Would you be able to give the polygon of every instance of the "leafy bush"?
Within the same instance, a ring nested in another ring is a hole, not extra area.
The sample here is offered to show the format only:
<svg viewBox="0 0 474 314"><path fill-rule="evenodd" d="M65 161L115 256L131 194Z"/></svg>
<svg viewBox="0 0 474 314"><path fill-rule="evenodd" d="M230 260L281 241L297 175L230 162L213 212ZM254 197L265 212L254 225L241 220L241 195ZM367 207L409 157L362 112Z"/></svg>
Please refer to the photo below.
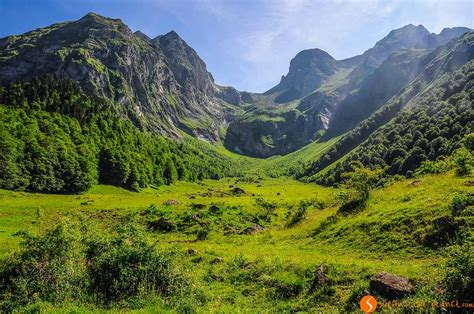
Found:
<svg viewBox="0 0 474 314"><path fill-rule="evenodd" d="M135 304L137 300L150 296L158 295L167 297L179 294L190 285L174 262L174 252L161 252L148 242L142 229L132 222L122 224L105 234L98 233L96 229L89 226L63 222L41 235L22 234L21 250L0 262L0 311L9 312L32 303L44 302L56 305L78 302L109 306L131 302Z"/></svg>
<svg viewBox="0 0 474 314"><path fill-rule="evenodd" d="M456 175L461 176L469 175L474 164L474 159L471 152L466 148L462 147L458 149L453 153L453 159L456 166L455 171Z"/></svg>
<svg viewBox="0 0 474 314"><path fill-rule="evenodd" d="M9 312L16 308L24 306L33 301L40 300L55 304L57 304L75 299L82 299L85 295L85 289L89 283L86 274L86 264L81 249L81 243L77 240L80 236L72 225L64 223L58 225L44 234L38 236L27 233L18 234L24 239L20 244L21 250L7 258L0 263L0 311Z"/></svg>
<svg viewBox="0 0 474 314"><path fill-rule="evenodd" d="M466 209L470 206L474 206L474 195L468 194L458 194L454 196L450 206L451 212L454 217L462 215Z"/></svg>
<svg viewBox="0 0 474 314"><path fill-rule="evenodd" d="M296 225L306 217L306 213L309 206L308 202L302 201L296 206L293 206L288 210L287 215L287 221L286 225L289 227Z"/></svg>
<svg viewBox="0 0 474 314"><path fill-rule="evenodd" d="M462 246L454 246L450 251L450 257L447 262L445 268L445 275L443 283L446 290L445 295L448 300L456 300L460 302L471 303L474 301L474 252L470 245L464 245Z"/></svg>

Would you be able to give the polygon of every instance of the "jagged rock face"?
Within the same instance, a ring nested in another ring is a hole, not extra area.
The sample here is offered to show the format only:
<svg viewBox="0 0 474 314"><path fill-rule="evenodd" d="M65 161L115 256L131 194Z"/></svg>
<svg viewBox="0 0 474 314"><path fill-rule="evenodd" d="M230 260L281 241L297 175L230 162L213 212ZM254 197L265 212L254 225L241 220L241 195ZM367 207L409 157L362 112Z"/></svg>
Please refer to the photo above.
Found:
<svg viewBox="0 0 474 314"><path fill-rule="evenodd" d="M204 93L211 94L215 89L212 76L207 70L205 64L193 49L184 42L176 32L172 31L164 35L159 36L151 41L162 50L175 76L175 79L179 82L181 86L186 87L187 90L192 89L196 89Z"/></svg>
<svg viewBox="0 0 474 314"><path fill-rule="evenodd" d="M278 103L285 103L302 97L314 91L332 75L336 72L337 68L335 59L326 52L319 49L311 49L302 51L296 55L294 59L291 60L288 74L282 77L281 82L276 86L265 93L265 94L269 94L277 92L283 92L274 99Z"/></svg>
<svg viewBox="0 0 474 314"><path fill-rule="evenodd" d="M118 19L108 19L92 13L74 22L57 24L18 36L10 36L0 41L0 84L48 74L52 74L77 80L87 92L104 96L122 105L119 109L140 126L153 131L175 136L179 136L179 128L195 136L210 140L217 140L219 127L225 123L225 114L220 102L213 94L212 79L205 69L205 65L178 35L170 33L164 36L162 48L151 41L142 33L135 34ZM189 73L182 68L183 64L191 69ZM207 75L204 80L202 73Z"/></svg>

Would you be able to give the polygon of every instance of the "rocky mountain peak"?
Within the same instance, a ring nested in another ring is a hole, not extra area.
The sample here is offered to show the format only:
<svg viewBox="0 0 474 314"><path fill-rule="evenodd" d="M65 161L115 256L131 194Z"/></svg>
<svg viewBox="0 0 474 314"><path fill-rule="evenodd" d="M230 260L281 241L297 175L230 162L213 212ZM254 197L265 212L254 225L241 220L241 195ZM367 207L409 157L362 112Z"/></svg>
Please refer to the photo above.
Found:
<svg viewBox="0 0 474 314"><path fill-rule="evenodd" d="M275 101L281 103L291 101L295 99L300 98L312 92L316 89L332 75L336 72L337 69L336 60L326 52L320 49L315 48L301 51L291 60L288 74L282 78L279 84L265 93L266 94L271 94L277 92L282 92L279 96L276 97Z"/></svg>
<svg viewBox="0 0 474 314"><path fill-rule="evenodd" d="M134 33L134 35L135 35L148 42L152 41L151 40L151 38L147 35L139 30Z"/></svg>

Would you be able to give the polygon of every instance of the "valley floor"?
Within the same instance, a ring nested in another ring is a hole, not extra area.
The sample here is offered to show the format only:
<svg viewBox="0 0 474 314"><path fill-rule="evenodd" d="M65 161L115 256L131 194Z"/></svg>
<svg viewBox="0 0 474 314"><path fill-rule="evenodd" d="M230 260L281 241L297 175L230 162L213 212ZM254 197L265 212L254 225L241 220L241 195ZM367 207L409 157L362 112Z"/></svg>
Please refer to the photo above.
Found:
<svg viewBox="0 0 474 314"><path fill-rule="evenodd" d="M210 228L205 236L197 240L195 226L167 233L153 231L148 233L162 250L173 249L179 252L181 266L185 268L200 293L200 304L189 305L199 312L315 311L357 311L360 296L364 295L371 277L382 270L409 278L416 283L416 293L405 301L409 304L420 301L429 302L436 299L435 287L442 279L442 266L447 258L444 248L434 248L426 241L435 231L433 221L450 214L449 205L456 193L468 193L470 178L461 178L446 174L402 181L372 192L368 205L363 210L346 216L336 215L338 190L286 179L253 178L248 180L230 178L192 183L183 182L135 193L111 186L97 186L82 195L56 195L34 194L0 190L0 258L18 249L18 238L13 235L22 229L38 233L64 218L87 217L106 227L133 213L139 213L138 219L146 219L145 209L152 204L170 221L185 221L184 217L192 213L195 220L207 221ZM328 291L309 292L317 266L324 264L332 284ZM152 301L138 312L160 312L172 309L161 301ZM302 218L293 224L289 223L302 200L311 203ZM84 312L95 308L81 305L72 305L61 310ZM256 216L264 217L257 227L253 220ZM262 215L268 207L274 208ZM49 308L53 312L61 309Z"/></svg>

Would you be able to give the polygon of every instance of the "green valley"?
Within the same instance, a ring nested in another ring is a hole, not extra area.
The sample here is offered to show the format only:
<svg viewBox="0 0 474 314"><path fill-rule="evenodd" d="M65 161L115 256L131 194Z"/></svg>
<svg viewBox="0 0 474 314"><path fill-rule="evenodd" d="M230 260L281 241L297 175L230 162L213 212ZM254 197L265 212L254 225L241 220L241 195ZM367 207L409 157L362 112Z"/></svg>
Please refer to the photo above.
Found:
<svg viewBox="0 0 474 314"><path fill-rule="evenodd" d="M89 13L78 20L60 23L0 39L0 313L341 313L374 312L376 299L378 312L469 312L474 306L474 32L466 27L445 28L438 34L411 24L393 30L363 53L340 61L318 48L302 50L291 60L288 71L273 88L259 94L217 84L203 60L174 30L152 38L140 31L133 31L120 20Z"/></svg>

